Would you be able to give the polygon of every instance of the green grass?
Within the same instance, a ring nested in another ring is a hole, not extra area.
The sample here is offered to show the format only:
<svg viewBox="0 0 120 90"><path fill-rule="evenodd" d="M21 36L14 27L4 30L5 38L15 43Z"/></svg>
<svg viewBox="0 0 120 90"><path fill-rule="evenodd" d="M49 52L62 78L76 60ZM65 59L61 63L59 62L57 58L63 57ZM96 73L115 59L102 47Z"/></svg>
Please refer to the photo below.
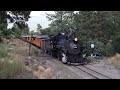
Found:
<svg viewBox="0 0 120 90"><path fill-rule="evenodd" d="M6 57L8 54L7 50L4 45L5 44L0 44L0 58Z"/></svg>
<svg viewBox="0 0 120 90"><path fill-rule="evenodd" d="M39 56L39 51L35 48L31 48L30 54L33 56Z"/></svg>
<svg viewBox="0 0 120 90"><path fill-rule="evenodd" d="M31 56L39 56L43 54L43 52L38 48L32 46L30 52Z"/></svg>
<svg viewBox="0 0 120 90"><path fill-rule="evenodd" d="M100 61L100 60L95 59L90 56L87 57L89 58L87 58L90 64L94 64Z"/></svg>

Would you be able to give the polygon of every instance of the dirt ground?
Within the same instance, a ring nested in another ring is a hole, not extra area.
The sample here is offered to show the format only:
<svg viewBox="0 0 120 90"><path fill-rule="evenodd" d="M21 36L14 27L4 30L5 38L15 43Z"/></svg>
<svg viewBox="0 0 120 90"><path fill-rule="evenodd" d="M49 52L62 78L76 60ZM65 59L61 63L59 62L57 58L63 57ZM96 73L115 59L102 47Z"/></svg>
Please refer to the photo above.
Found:
<svg viewBox="0 0 120 90"><path fill-rule="evenodd" d="M26 57L26 60L24 61L26 64L26 72L19 77L21 79L93 79L93 78L86 75L85 77L85 73L78 71L70 66L69 65L65 65L60 61L48 55L45 56L35 57L34 56L30 57ZM91 68L92 68L102 73L108 74L107 75L112 77L112 79L120 79L120 69L118 68L117 68L104 60L102 60L93 64L88 65L86 66L91 66ZM46 69L49 68L49 71L47 72L45 72L45 68ZM36 70L40 70L40 73L39 71L37 76L36 74L37 74Z"/></svg>
<svg viewBox="0 0 120 90"><path fill-rule="evenodd" d="M93 79L90 77L85 76L85 73L78 71L70 66L68 65L63 64L62 62L57 59L52 57L48 55L42 51L38 49L37 49L39 53L39 55L35 56L34 55L30 56L25 56L25 59L23 61L25 64L25 72L20 75L14 78L21 79ZM119 68L114 65L110 63L106 60L99 60L92 63L86 66L89 66L94 69L101 71L102 73L106 73L112 77L114 78L112 79L120 79L120 68ZM24 46L26 46L28 51L28 44L25 44ZM21 42L23 46L23 44L23 41L18 41L20 42L19 43ZM34 46L33 48L35 48Z"/></svg>

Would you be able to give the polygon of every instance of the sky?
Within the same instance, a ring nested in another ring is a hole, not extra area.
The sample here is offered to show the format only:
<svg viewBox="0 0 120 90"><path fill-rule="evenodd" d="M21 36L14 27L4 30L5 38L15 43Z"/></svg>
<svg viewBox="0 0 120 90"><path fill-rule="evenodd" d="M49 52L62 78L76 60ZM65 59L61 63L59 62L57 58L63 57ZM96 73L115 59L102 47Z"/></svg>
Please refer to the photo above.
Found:
<svg viewBox="0 0 120 90"><path fill-rule="evenodd" d="M37 24L39 24L43 27L41 28L44 28L48 27L48 24L50 24L50 20L49 22L48 19L46 17L46 13L50 14L54 14L54 11L32 11L30 15L31 19L30 17L28 22L27 22L31 32L31 30L36 30L37 28ZM10 28L14 25L12 23L8 25L8 28Z"/></svg>
<svg viewBox="0 0 120 90"><path fill-rule="evenodd" d="M32 11L30 15L31 17L28 22L27 22L30 28L30 30L36 30L37 28L37 24L39 24L43 27L41 28L44 28L48 27L48 24L52 23L49 21L48 20L46 17L46 13L50 14L54 14L54 11Z"/></svg>

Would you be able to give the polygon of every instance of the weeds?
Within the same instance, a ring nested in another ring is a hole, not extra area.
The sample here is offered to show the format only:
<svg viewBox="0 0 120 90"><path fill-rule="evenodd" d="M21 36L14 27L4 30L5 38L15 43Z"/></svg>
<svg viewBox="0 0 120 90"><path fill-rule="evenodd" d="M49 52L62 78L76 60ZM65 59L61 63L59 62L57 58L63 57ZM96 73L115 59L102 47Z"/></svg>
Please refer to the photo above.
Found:
<svg viewBox="0 0 120 90"><path fill-rule="evenodd" d="M14 57L10 58L6 57L5 58L1 58L0 61L0 79L6 79L11 78L23 72L24 68L24 63L20 60L23 59L19 56L20 57L16 56L13 58Z"/></svg>
<svg viewBox="0 0 120 90"><path fill-rule="evenodd" d="M0 43L0 58L6 57L8 54L7 50L2 43L1 45Z"/></svg>
<svg viewBox="0 0 120 90"><path fill-rule="evenodd" d="M24 60L24 56L23 58L22 54L20 54L19 51L22 53L25 51L22 51L22 48L21 51L19 46L17 49L17 46L12 46L14 47L10 46L12 45L0 44L0 79L6 79L13 78L17 75L21 74L24 70L24 62L21 60ZM11 49L8 47L9 45L11 48Z"/></svg>
<svg viewBox="0 0 120 90"><path fill-rule="evenodd" d="M31 51L31 55L34 56L39 56L40 53L39 50L35 49L37 48L32 48Z"/></svg>
<svg viewBox="0 0 120 90"><path fill-rule="evenodd" d="M23 59L24 61L25 56L28 56L29 54L29 44L24 42L20 40L16 40L16 39L12 41L11 40L8 44L7 41L8 40L4 40L5 43L4 44L0 44L0 79L8 79L12 78L10 79L14 78L19 75L23 73L21 72L24 72L25 69ZM31 49L30 53L31 53L32 56L36 56L43 55L43 52L36 48L32 46Z"/></svg>
<svg viewBox="0 0 120 90"><path fill-rule="evenodd" d="M118 54L114 55L114 56L107 59L111 64L118 65L119 67L120 63L120 54Z"/></svg>

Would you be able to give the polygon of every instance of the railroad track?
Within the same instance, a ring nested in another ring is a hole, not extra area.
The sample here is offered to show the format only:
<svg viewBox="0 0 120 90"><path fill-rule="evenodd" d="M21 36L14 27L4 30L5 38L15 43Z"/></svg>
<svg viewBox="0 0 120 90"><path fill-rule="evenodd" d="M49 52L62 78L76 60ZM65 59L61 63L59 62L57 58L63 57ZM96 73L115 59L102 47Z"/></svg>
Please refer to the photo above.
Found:
<svg viewBox="0 0 120 90"><path fill-rule="evenodd" d="M99 72L89 68L90 67L82 66L73 66L76 68L88 74L96 79L113 79L111 78L110 77Z"/></svg>

